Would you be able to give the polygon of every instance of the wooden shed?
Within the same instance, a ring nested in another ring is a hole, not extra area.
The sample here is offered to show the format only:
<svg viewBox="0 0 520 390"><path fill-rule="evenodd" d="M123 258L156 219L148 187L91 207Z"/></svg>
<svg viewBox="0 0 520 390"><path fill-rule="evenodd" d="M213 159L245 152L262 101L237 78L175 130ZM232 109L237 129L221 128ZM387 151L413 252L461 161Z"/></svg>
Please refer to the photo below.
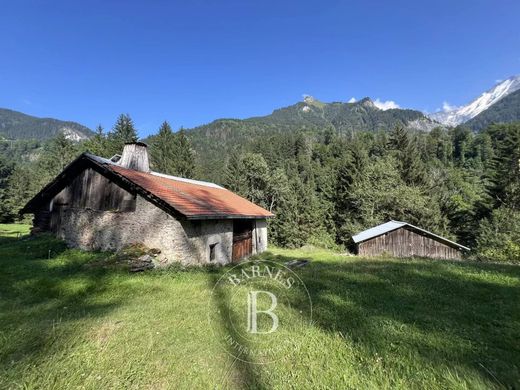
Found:
<svg viewBox="0 0 520 390"><path fill-rule="evenodd" d="M353 236L353 240L356 245L357 254L361 256L375 256L386 254L396 257L423 257L441 259L461 259L462 253L470 249L457 243L428 231L405 222L395 221L390 221L385 223L363 231Z"/></svg>

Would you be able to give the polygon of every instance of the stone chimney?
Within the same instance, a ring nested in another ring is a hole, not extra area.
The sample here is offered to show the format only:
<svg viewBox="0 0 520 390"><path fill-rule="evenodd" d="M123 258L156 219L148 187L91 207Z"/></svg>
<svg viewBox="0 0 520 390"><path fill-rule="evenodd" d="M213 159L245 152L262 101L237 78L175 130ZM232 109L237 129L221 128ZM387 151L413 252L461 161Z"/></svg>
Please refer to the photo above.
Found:
<svg viewBox="0 0 520 390"><path fill-rule="evenodd" d="M131 142L125 144L121 158L118 163L122 167L139 171L146 172L150 172L149 165L149 161L147 147L146 143L140 142Z"/></svg>

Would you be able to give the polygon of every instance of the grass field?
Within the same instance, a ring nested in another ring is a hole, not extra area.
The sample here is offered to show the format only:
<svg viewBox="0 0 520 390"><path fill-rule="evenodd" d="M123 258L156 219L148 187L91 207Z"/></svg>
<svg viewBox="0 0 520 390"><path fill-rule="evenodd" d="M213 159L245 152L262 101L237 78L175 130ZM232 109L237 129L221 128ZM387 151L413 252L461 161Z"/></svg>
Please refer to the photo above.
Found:
<svg viewBox="0 0 520 390"><path fill-rule="evenodd" d="M224 315L217 335L209 330L207 310L213 299L229 299L226 290L214 297L209 293L224 270L173 268L169 270L132 274L122 271L89 266L94 261L104 259L107 255L67 249L61 242L50 238L19 239L18 235L27 231L27 226L0 224L0 388L46 389L83 388L89 389L112 388L189 389L204 388L350 388L354 389L387 388L469 389L484 388L520 388L520 266L420 260L364 259L318 250L270 250L263 258L284 262L296 258L311 259L311 264L296 271L308 287L313 303L313 324L294 329L293 336L300 345L296 352L282 353L277 363L265 365L246 364L232 358L219 341L229 330ZM291 310L298 307L303 292L295 290Z"/></svg>

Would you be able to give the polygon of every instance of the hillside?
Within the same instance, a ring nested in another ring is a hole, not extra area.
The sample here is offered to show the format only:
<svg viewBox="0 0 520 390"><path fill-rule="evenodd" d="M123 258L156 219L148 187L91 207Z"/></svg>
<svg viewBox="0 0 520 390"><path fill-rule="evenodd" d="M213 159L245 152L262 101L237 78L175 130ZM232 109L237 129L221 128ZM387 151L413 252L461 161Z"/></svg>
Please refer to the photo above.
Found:
<svg viewBox="0 0 520 390"><path fill-rule="evenodd" d="M324 103L308 96L303 101L287 107L275 110L270 115L245 119L220 119L187 131L193 146L199 155L203 157L201 163L217 172L218 164L223 165L223 153L238 146L246 145L256 140L280 133L293 134L300 132L305 132L315 136L328 129L347 135L357 131L372 131L389 130L398 125L414 130L429 131L440 124L428 118L422 112L406 109L392 109L384 110L377 108L368 97L354 103L346 103L342 102Z"/></svg>
<svg viewBox="0 0 520 390"><path fill-rule="evenodd" d="M508 95L472 119L464 124L477 132L485 128L492 123L507 123L516 121L520 121L520 90L517 91Z"/></svg>
<svg viewBox="0 0 520 390"><path fill-rule="evenodd" d="M76 141L86 139L94 133L88 128L75 122L58 120L51 118L40 118L32 116L19 112L7 109L0 108L0 138L11 139L30 139L43 140L51 138L55 136L59 133L64 133L70 139Z"/></svg>
<svg viewBox="0 0 520 390"><path fill-rule="evenodd" d="M428 131L438 125L419 111L404 109L396 109L382 110L376 107L370 99L366 98L354 103L335 102L331 103L323 103L308 96L303 102L299 102L291 106L275 110L269 115L241 120L231 119L220 119L190 130L192 135L201 134L215 138L236 138L241 136L239 129L248 129L248 135L251 135L251 131L256 134L263 134L274 132L309 130L332 128L341 133L346 134L356 131L370 131L387 130L399 125L412 129Z"/></svg>

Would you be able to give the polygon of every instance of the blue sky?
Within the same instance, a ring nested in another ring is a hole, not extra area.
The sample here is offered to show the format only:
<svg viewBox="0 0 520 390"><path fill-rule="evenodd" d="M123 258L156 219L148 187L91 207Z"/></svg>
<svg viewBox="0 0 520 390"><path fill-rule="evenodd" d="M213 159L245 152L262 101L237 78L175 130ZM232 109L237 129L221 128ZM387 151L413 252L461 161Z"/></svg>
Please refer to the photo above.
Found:
<svg viewBox="0 0 520 390"><path fill-rule="evenodd" d="M131 113L141 136L155 132L162 121L167 120L175 127L191 127L224 117L242 118L270 113L273 109L293 104L309 94L323 101L345 101L366 96L394 101L402 107L434 111L446 101L454 105L464 104L501 79L520 73L520 1L514 1L274 1L196 1L101 1L3 2L0 18L0 106L35 115L77 121L93 128L99 123L109 130L120 112Z"/></svg>

